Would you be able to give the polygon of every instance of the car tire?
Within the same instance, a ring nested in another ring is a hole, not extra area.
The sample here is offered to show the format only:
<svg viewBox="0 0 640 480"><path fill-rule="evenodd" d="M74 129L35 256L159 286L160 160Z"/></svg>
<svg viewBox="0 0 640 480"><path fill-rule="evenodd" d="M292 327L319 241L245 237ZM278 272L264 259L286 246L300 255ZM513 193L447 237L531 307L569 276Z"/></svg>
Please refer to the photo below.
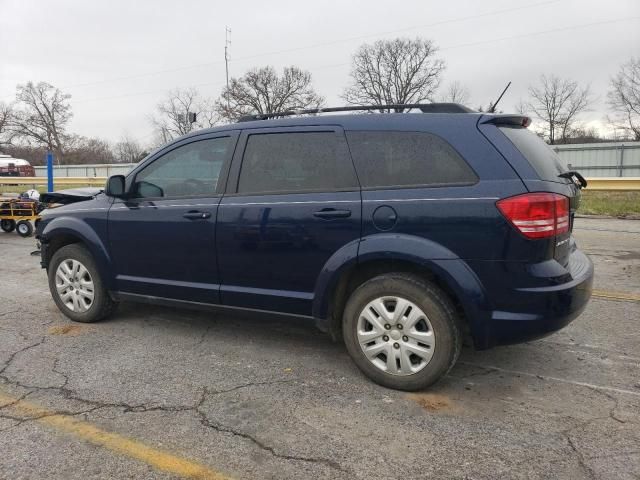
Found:
<svg viewBox="0 0 640 480"><path fill-rule="evenodd" d="M33 228L32 224L28 221L26 220L22 220L17 222L16 227L15 227L18 234L19 235L24 238L29 237L33 234Z"/></svg>
<svg viewBox="0 0 640 480"><path fill-rule="evenodd" d="M460 353L462 345L461 320L450 298L437 286L418 276L404 273L389 273L370 279L358 287L349 297L343 313L343 336L348 352L360 370L373 381L388 388L407 391L422 390L435 383L453 367Z"/></svg>
<svg viewBox="0 0 640 480"><path fill-rule="evenodd" d="M9 233L15 230L16 226L16 222L14 220L2 219L4 220L0 220L0 227L4 232Z"/></svg>
<svg viewBox="0 0 640 480"><path fill-rule="evenodd" d="M117 305L110 296L98 271L93 258L89 251L83 246L79 244L72 244L63 247L56 251L52 257L48 267L48 278L51 294L57 306L67 317L76 322L89 323L96 322L105 318L112 314Z"/></svg>

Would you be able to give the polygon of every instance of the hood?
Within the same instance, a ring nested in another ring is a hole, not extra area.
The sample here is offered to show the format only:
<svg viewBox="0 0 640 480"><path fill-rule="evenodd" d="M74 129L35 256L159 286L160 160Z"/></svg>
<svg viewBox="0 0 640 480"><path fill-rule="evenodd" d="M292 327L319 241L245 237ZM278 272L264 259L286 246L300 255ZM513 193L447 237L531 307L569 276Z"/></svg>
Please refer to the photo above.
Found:
<svg viewBox="0 0 640 480"><path fill-rule="evenodd" d="M45 193L40 195L40 202L45 203L52 203L64 205L83 201L90 200L103 191L102 189L94 187L88 187L86 188L71 189Z"/></svg>

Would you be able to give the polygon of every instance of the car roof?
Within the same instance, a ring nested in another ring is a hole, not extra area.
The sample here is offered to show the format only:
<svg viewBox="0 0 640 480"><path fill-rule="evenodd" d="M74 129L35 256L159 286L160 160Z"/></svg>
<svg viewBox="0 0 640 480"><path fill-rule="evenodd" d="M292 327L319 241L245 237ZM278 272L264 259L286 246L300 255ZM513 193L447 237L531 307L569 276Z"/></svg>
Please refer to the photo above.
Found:
<svg viewBox="0 0 640 480"><path fill-rule="evenodd" d="M327 115L288 117L273 119L249 121L229 124L222 126L199 130L182 137L184 139L192 136L225 131L285 127L320 126L339 126L347 130L371 129L376 130L390 129L395 130L422 130L430 125L446 123L454 123L458 125L466 123L473 127L483 115L482 113L365 113L367 114Z"/></svg>

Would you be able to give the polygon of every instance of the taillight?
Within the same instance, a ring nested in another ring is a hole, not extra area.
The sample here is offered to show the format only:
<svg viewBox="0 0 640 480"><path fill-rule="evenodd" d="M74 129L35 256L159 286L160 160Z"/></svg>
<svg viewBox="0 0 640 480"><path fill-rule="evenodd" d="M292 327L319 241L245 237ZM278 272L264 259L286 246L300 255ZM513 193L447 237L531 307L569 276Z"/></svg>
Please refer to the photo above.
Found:
<svg viewBox="0 0 640 480"><path fill-rule="evenodd" d="M526 237L532 239L537 239L551 237L569 231L569 199L565 196L553 193L529 193L499 200L496 204L499 210L516 229Z"/></svg>

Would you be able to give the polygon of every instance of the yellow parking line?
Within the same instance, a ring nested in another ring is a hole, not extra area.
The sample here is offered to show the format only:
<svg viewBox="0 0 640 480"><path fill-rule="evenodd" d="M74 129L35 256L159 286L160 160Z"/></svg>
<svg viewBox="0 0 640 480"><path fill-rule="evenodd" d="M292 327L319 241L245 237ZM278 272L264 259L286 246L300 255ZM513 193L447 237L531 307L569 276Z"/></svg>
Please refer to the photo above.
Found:
<svg viewBox="0 0 640 480"><path fill-rule="evenodd" d="M640 295L631 293L621 292L613 292L601 290L592 290L592 296L597 298L601 298L614 300L629 301L636 302L640 302Z"/></svg>
<svg viewBox="0 0 640 480"><path fill-rule="evenodd" d="M82 439L120 454L143 462L159 470L190 479L215 480L230 480L230 478L205 466L169 453L146 445L138 441L113 433L105 431L89 423L70 416L53 412L29 402L4 394L0 391L0 407L7 406L21 417L25 417Z"/></svg>

